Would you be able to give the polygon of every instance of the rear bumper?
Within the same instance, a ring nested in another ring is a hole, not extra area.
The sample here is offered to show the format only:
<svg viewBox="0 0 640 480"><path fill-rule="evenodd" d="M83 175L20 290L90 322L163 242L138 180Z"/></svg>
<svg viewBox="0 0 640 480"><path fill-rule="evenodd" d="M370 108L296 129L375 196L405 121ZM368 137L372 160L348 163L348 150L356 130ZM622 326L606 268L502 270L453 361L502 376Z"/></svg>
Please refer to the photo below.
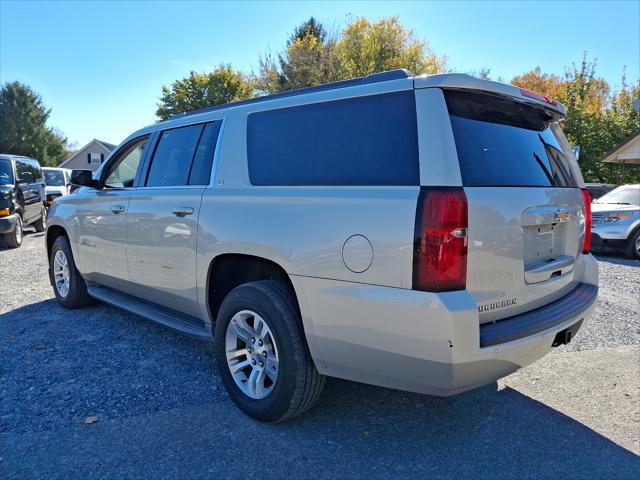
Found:
<svg viewBox="0 0 640 480"><path fill-rule="evenodd" d="M0 217L0 234L10 233L15 229L16 221L16 215L14 214L4 217Z"/></svg>
<svg viewBox="0 0 640 480"><path fill-rule="evenodd" d="M565 323L576 319L595 302L598 290L597 286L583 283L579 285L568 294L561 298L543 307L518 315L495 322L480 325L480 344L482 348L493 346L524 338L543 331L551 329Z"/></svg>
<svg viewBox="0 0 640 480"><path fill-rule="evenodd" d="M594 310L597 290L597 264L591 255L585 255L581 278L589 284L581 284L565 298L532 312L486 326L480 326L476 304L469 292L463 291L438 294L304 277L292 277L300 304L308 344L317 368L323 374L386 387L441 396L457 394L497 380L541 358L550 351L558 333L572 326L573 334ZM496 336L490 325L502 324ZM483 339L492 338L491 345L480 345ZM503 335L509 329L510 335Z"/></svg>

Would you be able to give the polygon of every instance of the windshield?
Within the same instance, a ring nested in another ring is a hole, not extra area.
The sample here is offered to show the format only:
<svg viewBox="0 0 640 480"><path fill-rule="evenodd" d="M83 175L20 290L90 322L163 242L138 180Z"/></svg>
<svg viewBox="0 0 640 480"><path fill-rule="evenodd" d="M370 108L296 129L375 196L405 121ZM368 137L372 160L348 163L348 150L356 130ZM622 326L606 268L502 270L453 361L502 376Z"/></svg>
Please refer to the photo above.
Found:
<svg viewBox="0 0 640 480"><path fill-rule="evenodd" d="M6 160L0 160L0 185L8 185L14 183L13 176L12 166L10 161Z"/></svg>
<svg viewBox="0 0 640 480"><path fill-rule="evenodd" d="M46 186L65 186L64 175L62 171L46 170L44 173L44 180Z"/></svg>
<svg viewBox="0 0 640 480"><path fill-rule="evenodd" d="M630 185L628 186L622 186L615 189L596 200L595 203L602 204L617 204L640 205L640 185Z"/></svg>
<svg viewBox="0 0 640 480"><path fill-rule="evenodd" d="M503 98L486 94L458 91L445 91L445 97L450 116L464 186L490 186L577 187L577 181L569 165L570 161L562 148L560 138L561 132L549 123L552 119L547 112Z"/></svg>

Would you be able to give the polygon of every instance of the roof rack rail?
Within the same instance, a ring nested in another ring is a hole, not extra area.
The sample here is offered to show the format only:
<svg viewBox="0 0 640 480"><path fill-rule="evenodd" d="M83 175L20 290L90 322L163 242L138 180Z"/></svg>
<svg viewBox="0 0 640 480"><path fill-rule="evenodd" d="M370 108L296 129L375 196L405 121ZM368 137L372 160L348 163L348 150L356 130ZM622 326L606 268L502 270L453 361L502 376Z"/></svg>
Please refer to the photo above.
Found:
<svg viewBox="0 0 640 480"><path fill-rule="evenodd" d="M388 71L373 74L363 77L335 82L292 90L280 93L252 98L250 99L227 103L174 115L167 120L173 120L193 115L220 110L232 107L262 102L270 100L329 90L375 83L413 77L413 73L405 69L396 69Z"/></svg>

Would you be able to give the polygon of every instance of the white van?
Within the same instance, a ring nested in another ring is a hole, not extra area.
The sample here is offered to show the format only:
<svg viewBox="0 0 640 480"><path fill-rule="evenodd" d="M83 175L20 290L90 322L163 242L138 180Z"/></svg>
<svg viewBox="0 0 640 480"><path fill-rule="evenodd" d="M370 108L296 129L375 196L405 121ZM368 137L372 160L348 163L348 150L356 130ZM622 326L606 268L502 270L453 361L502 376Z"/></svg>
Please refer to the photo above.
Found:
<svg viewBox="0 0 640 480"><path fill-rule="evenodd" d="M46 199L46 202L48 206L57 198L71 193L71 184L70 180L71 174L71 169L52 167L43 167L42 170L44 175Z"/></svg>

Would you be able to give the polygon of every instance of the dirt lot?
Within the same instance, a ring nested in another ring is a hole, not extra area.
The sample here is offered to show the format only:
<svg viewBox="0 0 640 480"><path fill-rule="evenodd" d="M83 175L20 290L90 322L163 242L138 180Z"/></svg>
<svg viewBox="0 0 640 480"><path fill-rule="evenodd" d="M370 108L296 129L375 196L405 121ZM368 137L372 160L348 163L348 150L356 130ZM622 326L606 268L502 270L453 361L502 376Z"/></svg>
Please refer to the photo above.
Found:
<svg viewBox="0 0 640 480"><path fill-rule="evenodd" d="M329 381L319 406L301 418L276 426L259 424L239 413L223 391L210 345L171 332L142 319L103 305L71 312L58 308L48 284L42 234L31 233L18 251L0 247L0 478L271 478L457 478L461 477L522 478L640 478L640 262L600 256L601 290L596 314L569 346L559 348L542 360L493 385L445 400L338 380Z"/></svg>

